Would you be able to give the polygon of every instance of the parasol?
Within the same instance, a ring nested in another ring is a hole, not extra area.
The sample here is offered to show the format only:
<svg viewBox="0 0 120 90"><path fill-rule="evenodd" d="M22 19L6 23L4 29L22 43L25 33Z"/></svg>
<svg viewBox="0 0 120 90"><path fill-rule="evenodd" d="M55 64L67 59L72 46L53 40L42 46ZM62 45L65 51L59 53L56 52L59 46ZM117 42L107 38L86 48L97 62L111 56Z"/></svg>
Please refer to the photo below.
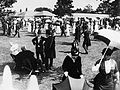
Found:
<svg viewBox="0 0 120 90"><path fill-rule="evenodd" d="M43 11L38 13L37 13L33 16L38 17L52 17L56 15L52 13L47 11Z"/></svg>
<svg viewBox="0 0 120 90"><path fill-rule="evenodd" d="M120 49L120 39L119 41L120 37L120 32L118 31L117 31L110 29L102 29L97 31L98 35L97 34L95 38L97 38L101 40L107 44L109 46L115 47L119 49Z"/></svg>
<svg viewBox="0 0 120 90"><path fill-rule="evenodd" d="M118 49L120 49L120 39L119 41L120 37L120 32L118 31L117 31L110 29L100 29L102 30L98 30L97 33L99 34L95 35L95 39L96 38L106 43L107 45L107 47L100 61L100 63L99 63L97 68L95 69L96 68L91 68L94 69L93 72L95 70L96 71L99 67L102 61L102 59L103 59L105 54L109 47L110 46L114 47Z"/></svg>

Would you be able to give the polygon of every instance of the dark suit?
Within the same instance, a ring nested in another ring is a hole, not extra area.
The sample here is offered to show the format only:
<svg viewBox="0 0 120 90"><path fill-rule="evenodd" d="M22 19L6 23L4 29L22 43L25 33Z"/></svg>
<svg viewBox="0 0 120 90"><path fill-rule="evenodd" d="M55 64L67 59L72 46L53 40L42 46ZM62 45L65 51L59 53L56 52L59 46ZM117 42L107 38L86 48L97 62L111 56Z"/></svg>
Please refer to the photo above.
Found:
<svg viewBox="0 0 120 90"><path fill-rule="evenodd" d="M90 42L89 32L88 31L84 31L84 35L83 39L84 37L83 45L82 45L84 49L86 52L87 53L88 53L87 50L89 45L90 47L91 45L91 40Z"/></svg>
<svg viewBox="0 0 120 90"><path fill-rule="evenodd" d="M47 70L48 70L49 66L48 67L49 63L48 64L49 60L50 59L50 68L53 64L53 58L57 57L56 56L55 47L55 37L51 36L50 36L46 38L45 43L45 61L46 61L45 65Z"/></svg>
<svg viewBox="0 0 120 90"><path fill-rule="evenodd" d="M19 33L20 27L20 21L17 21L16 26L16 30L15 31L14 38L18 33L18 37L20 37L20 31Z"/></svg>
<svg viewBox="0 0 120 90"><path fill-rule="evenodd" d="M37 60L39 60L39 58L40 60L39 55L41 55L42 62L44 63L44 48L43 50L44 46L43 47L44 36L43 38L41 35L40 40L38 40L38 37L36 37L32 39L32 43L35 45L36 53Z"/></svg>

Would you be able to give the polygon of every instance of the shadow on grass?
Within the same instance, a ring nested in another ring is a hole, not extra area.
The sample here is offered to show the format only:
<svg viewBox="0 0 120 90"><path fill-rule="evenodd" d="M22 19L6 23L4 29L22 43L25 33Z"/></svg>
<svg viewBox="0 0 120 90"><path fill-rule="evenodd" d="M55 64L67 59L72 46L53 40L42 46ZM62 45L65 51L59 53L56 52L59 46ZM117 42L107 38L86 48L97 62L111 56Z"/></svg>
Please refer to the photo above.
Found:
<svg viewBox="0 0 120 90"><path fill-rule="evenodd" d="M71 53L71 51L60 51L58 52L65 53Z"/></svg>
<svg viewBox="0 0 120 90"><path fill-rule="evenodd" d="M41 82L43 79L47 79L45 80L50 79L52 81L56 81L60 80L58 81L62 80L62 78L63 72L62 67L56 67L58 68L54 67L54 71L53 69L52 72L48 72L42 73L38 76L37 75L38 79L38 84L39 84L43 83Z"/></svg>
<svg viewBox="0 0 120 90"><path fill-rule="evenodd" d="M35 33L31 32L27 32L25 36L35 37Z"/></svg>
<svg viewBox="0 0 120 90"><path fill-rule="evenodd" d="M64 42L58 41L60 42L56 42L56 44L65 45L72 45L72 43L70 42Z"/></svg>

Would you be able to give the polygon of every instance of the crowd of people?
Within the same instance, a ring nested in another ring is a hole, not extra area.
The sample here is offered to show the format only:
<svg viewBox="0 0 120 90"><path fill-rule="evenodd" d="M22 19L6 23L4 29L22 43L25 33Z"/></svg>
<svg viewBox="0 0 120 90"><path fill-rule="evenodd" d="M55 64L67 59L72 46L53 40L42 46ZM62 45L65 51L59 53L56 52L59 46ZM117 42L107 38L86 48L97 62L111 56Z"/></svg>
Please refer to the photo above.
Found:
<svg viewBox="0 0 120 90"><path fill-rule="evenodd" d="M18 38L20 38L20 29L24 28L23 27L23 19L21 18L17 18L5 17L1 17L0 21L1 21L3 31L3 35L10 37L15 37L18 33Z"/></svg>
<svg viewBox="0 0 120 90"><path fill-rule="evenodd" d="M114 18L113 20L106 18L102 19L98 18L97 20L93 20L90 18L80 18L76 21L73 18L69 19L64 19L61 21L57 21L55 22L51 20L53 19L49 19L50 21L45 22L45 21L41 19L41 21L36 21L36 23L33 23L34 21L27 20L29 21L27 22L32 24L31 28L28 28L30 32L34 31L35 32L35 36L31 41L35 47L35 57L33 52L29 50L26 49L25 46L21 47L21 52L18 52L18 45L16 44L12 44L11 42L12 47L10 49L12 53L10 54L14 61L15 61L16 65L15 69L18 70L24 70L30 72L31 70L35 73L38 69L38 72L42 71L43 72L48 72L53 69L53 59L56 58L55 39L58 33L61 36L65 35L64 36L66 37L71 35L71 32L73 36L74 34L74 41L72 42L71 49L71 53L67 55L64 59L62 66L64 73L62 80L63 82L67 77L68 75L76 79L79 79L84 77L82 71L82 66L79 48L79 44L82 43L82 46L85 51L84 55L85 54L88 54L88 47L91 46L90 35L94 35L94 32L103 28L108 29L119 30L119 23ZM110 58L110 57L114 50L111 50L110 48L106 48L102 50L102 55L104 55L104 58L99 60L95 63L94 67L91 67L93 71L99 71L99 72L94 79L94 82L92 82L94 85L93 89L96 90L114 90L116 84L119 84L119 72L118 67L116 61ZM21 20L16 20L10 19L6 22L3 18L2 22L3 32L4 35L7 29L7 36L11 36L14 32L11 30L15 30L13 36L15 37L18 33L18 38L20 35L19 30L24 26L22 22L22 18ZM43 29L44 27L45 31L46 36L42 36ZM81 37L83 37L83 42L81 42Z"/></svg>

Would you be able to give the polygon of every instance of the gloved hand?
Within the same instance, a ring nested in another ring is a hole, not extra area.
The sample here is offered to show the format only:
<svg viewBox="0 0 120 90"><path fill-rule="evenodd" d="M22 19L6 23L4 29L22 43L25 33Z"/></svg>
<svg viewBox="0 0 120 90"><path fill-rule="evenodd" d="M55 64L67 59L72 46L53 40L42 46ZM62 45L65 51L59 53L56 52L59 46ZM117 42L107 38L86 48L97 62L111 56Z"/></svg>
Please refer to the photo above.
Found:
<svg viewBox="0 0 120 90"><path fill-rule="evenodd" d="M64 74L67 78L68 75L68 72L66 72L68 71L64 72Z"/></svg>

